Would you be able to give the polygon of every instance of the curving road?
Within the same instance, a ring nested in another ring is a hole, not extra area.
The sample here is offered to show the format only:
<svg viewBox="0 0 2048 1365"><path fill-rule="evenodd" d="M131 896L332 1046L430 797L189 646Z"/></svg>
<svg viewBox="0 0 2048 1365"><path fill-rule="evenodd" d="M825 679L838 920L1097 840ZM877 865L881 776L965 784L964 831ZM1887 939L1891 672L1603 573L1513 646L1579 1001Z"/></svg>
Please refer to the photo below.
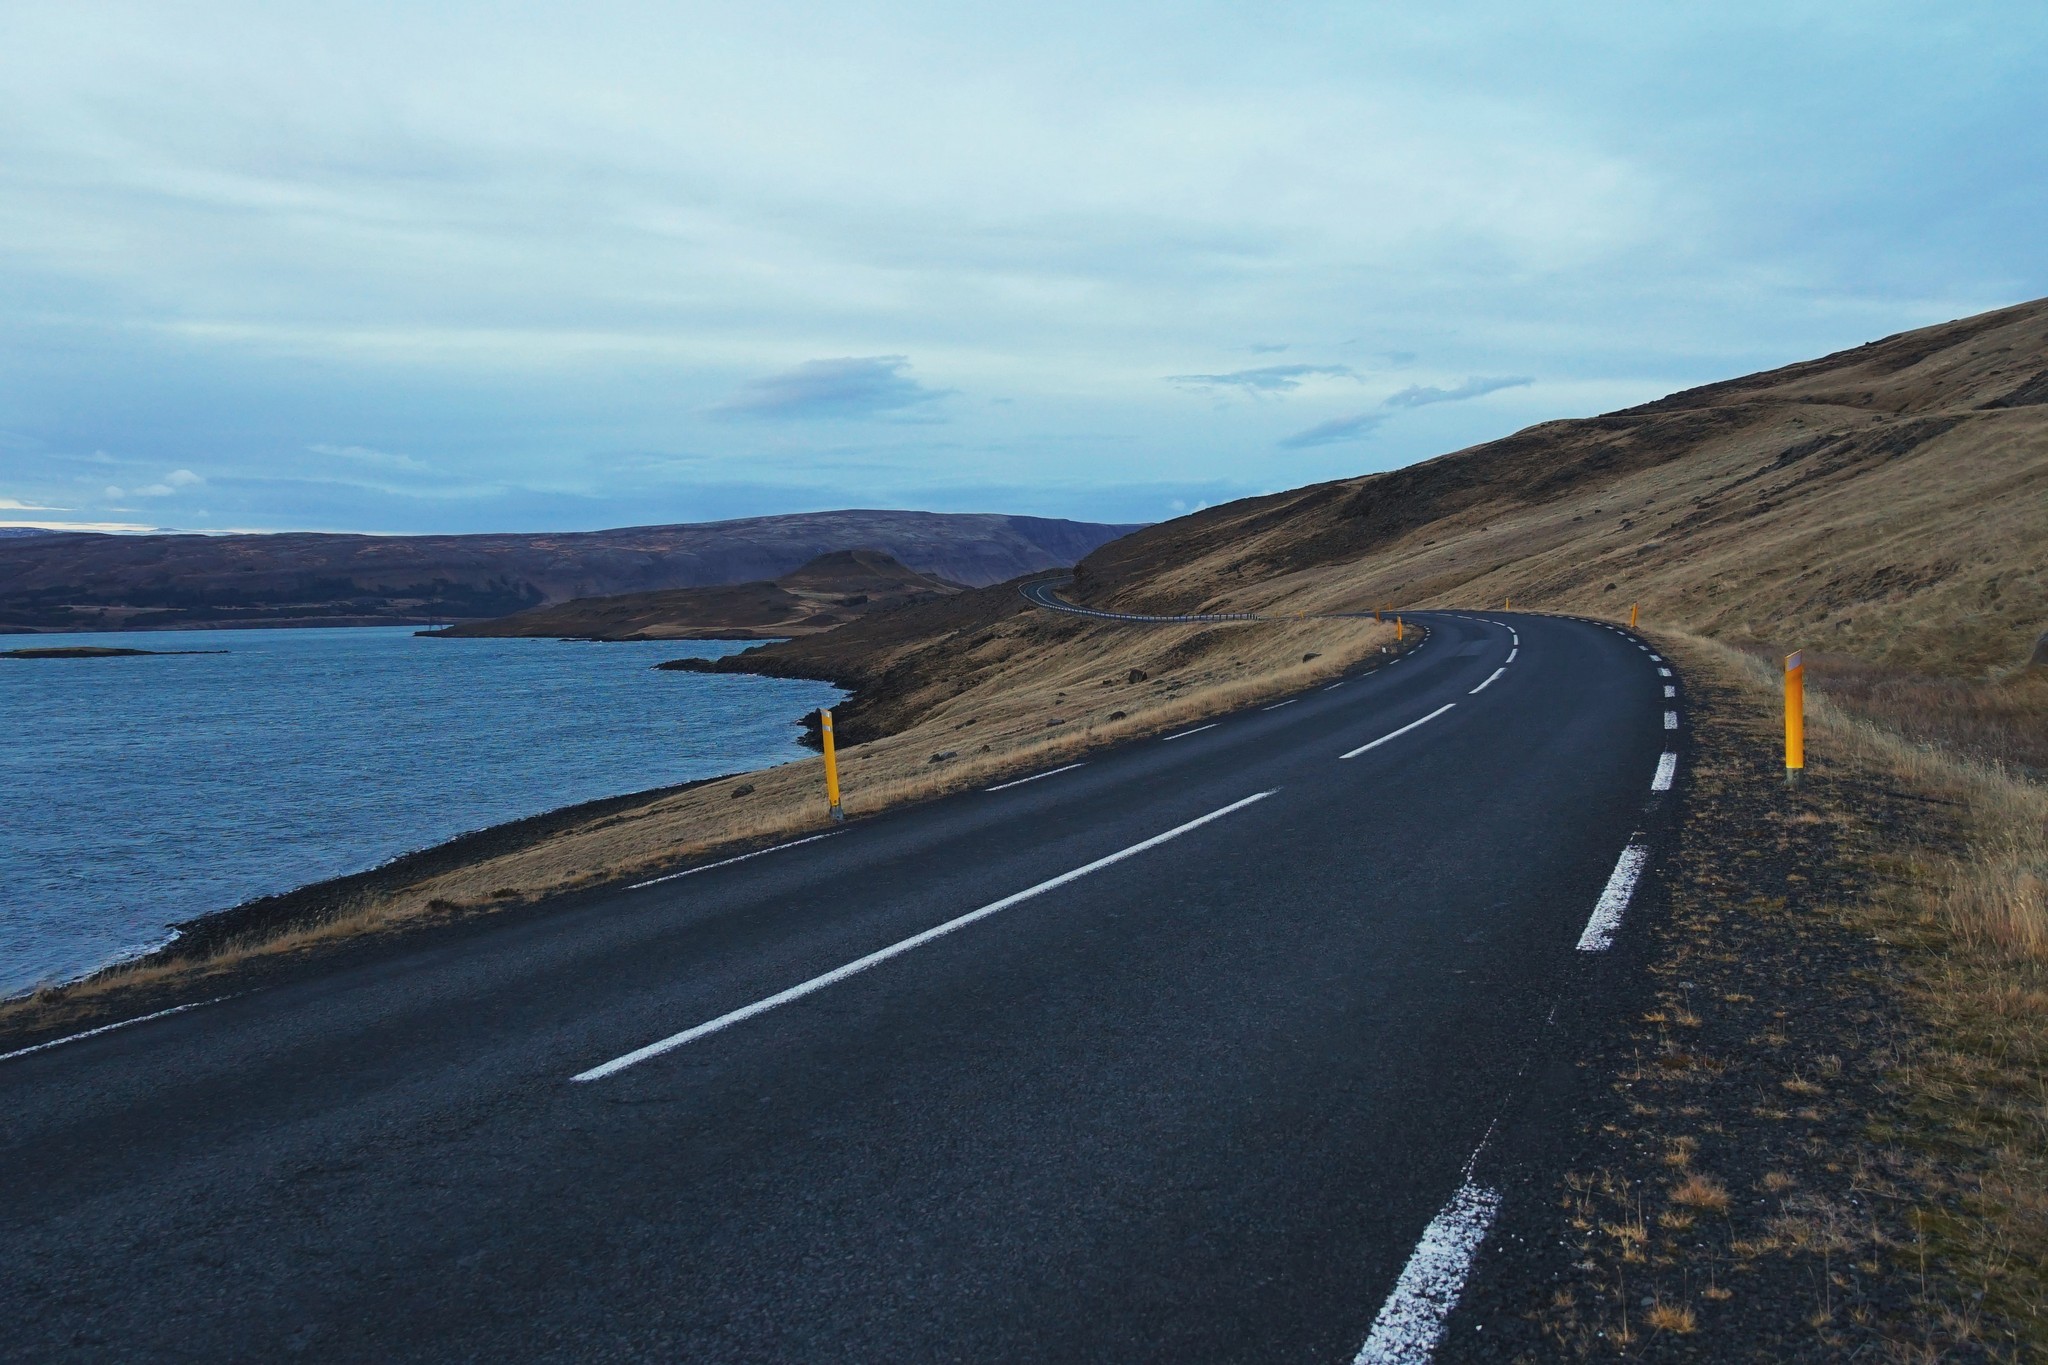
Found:
<svg viewBox="0 0 2048 1365"><path fill-rule="evenodd" d="M1501 1201L1524 1197L1574 1083L1565 1044L1618 985L1654 886L1662 801L1683 761L1678 682L1644 645L1611 627L1558 618L1435 614L1423 647L1385 668L1033 778L848 825L843 831L631 889L606 889L362 952L305 978L0 1061L0 1360L397 1360L1328 1361L1425 1359L1440 1333L1484 1331L1451 1308Z"/></svg>

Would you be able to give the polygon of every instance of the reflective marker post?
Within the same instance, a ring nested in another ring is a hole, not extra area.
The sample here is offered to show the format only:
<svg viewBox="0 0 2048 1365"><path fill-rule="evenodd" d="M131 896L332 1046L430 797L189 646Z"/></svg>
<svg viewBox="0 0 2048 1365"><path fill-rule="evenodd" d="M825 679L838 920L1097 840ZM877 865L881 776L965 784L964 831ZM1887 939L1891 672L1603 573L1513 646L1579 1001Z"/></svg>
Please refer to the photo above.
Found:
<svg viewBox="0 0 2048 1365"><path fill-rule="evenodd" d="M1405 624L1403 619L1397 616L1397 642L1405 640Z"/></svg>
<svg viewBox="0 0 2048 1365"><path fill-rule="evenodd" d="M836 821L844 821L836 756L833 717L830 709L820 709L822 747L830 817Z"/></svg>
<svg viewBox="0 0 2048 1365"><path fill-rule="evenodd" d="M1636 628L1637 623L1638 603L1632 603L1629 624L1631 629Z"/></svg>
<svg viewBox="0 0 2048 1365"><path fill-rule="evenodd" d="M1786 657L1784 663L1785 735L1785 761L1787 786L1798 786L1804 763L1803 724L1803 651L1796 651Z"/></svg>

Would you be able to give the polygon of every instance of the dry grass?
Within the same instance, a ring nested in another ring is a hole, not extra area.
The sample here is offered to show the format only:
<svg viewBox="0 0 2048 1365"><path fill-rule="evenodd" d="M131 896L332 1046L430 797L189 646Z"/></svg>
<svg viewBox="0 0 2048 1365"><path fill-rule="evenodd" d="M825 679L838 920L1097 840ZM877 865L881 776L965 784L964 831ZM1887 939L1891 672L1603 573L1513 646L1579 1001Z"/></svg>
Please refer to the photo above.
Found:
<svg viewBox="0 0 2048 1365"><path fill-rule="evenodd" d="M1982 716L2015 714L2004 700L1982 705L1984 690L1870 682L1876 670L1842 668L1831 675L1850 680L1846 700L1808 683L1809 762L1851 761L1889 775L1899 788L1950 819L1962 844L1910 837L1890 851L1888 902L1867 908L1871 931L1906 942L1916 975L1905 984L1933 1042L1893 1066L1892 1078L1910 1094L1920 1127L1912 1135L1949 1197L1930 1202L1915 1215L1928 1254L1941 1256L1973 1294L2033 1331L2035 1349L2048 1350L2048 1028L2048 788L2017 770L2015 751ZM1780 678L1775 662L1697 636L1683 638L1746 674L1758 706L1774 705ZM1830 1244L1832 1221L1791 1197L1773 1232L1779 1239ZM2040 681L2021 678L1998 684L2000 697L2038 698ZM1899 696L1916 697L1909 730L1896 727ZM1797 1076L1786 1088L1825 1089Z"/></svg>
<svg viewBox="0 0 2048 1365"><path fill-rule="evenodd" d="M844 809L855 818L1053 766L1104 745L1165 731L1321 682L1391 645L1395 629L1368 621L1294 621L1146 628L1096 624L1046 637L1029 614L987 633L982 648L1002 661L984 680L937 705L902 733L840 750ZM107 999L186 980L198 984L233 971L253 958L307 953L356 937L508 906L624 878L653 875L724 850L770 842L828 828L820 759L812 758L711 783L592 820L529 845L377 895L337 904L319 923L231 943L204 959L148 959L110 969L78 983L0 1003L0 1026L26 1018L57 1024L105 1009Z"/></svg>
<svg viewBox="0 0 2048 1365"><path fill-rule="evenodd" d="M1696 1332L1698 1324L1693 1310L1686 1305L1667 1303L1659 1299L1645 1311L1644 1324L1655 1331L1684 1335Z"/></svg>
<svg viewBox="0 0 2048 1365"><path fill-rule="evenodd" d="M1706 1212L1721 1213L1726 1211L1730 1202L1727 1190L1721 1183L1707 1176L1696 1173L1690 1175L1670 1191L1669 1197L1674 1204Z"/></svg>

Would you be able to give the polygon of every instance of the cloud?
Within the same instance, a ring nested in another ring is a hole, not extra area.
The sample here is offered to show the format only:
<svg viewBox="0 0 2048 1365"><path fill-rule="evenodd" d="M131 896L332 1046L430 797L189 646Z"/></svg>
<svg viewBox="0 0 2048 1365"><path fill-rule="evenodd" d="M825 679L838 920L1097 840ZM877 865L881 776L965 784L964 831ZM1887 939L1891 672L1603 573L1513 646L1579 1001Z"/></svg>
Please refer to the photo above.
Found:
<svg viewBox="0 0 2048 1365"><path fill-rule="evenodd" d="M1385 401L1387 407L1412 408L1437 403L1463 401L1508 388L1527 386L1535 382L1529 377L1484 377L1476 376L1452 388L1415 385L1389 396Z"/></svg>
<svg viewBox="0 0 2048 1365"><path fill-rule="evenodd" d="M1302 379L1313 376L1359 377L1350 367L1339 365L1316 365L1297 363L1262 367L1217 374L1191 374L1168 376L1166 381L1184 387L1202 389L1236 388L1247 394L1283 393L1299 389Z"/></svg>
<svg viewBox="0 0 2048 1365"><path fill-rule="evenodd" d="M425 472L432 469L428 464L409 455L384 451L364 446L319 443L308 446L307 450L313 453L383 468Z"/></svg>
<svg viewBox="0 0 2048 1365"><path fill-rule="evenodd" d="M168 497L190 488L204 485L205 479L189 469L178 469L165 476L162 480L151 484L125 490L118 486L108 485L103 491L103 496L110 500L119 500L129 497Z"/></svg>
<svg viewBox="0 0 2048 1365"><path fill-rule="evenodd" d="M952 395L954 390L929 388L908 375L909 358L902 355L817 359L748 384L741 393L710 409L715 414L727 417L792 420L871 417L919 406Z"/></svg>
<svg viewBox="0 0 2048 1365"><path fill-rule="evenodd" d="M17 511L65 511L70 509L21 501L10 497L0 497L0 510Z"/></svg>
<svg viewBox="0 0 2048 1365"><path fill-rule="evenodd" d="M1361 439L1388 419L1384 413L1366 412L1323 422L1278 441L1280 448L1299 449Z"/></svg>

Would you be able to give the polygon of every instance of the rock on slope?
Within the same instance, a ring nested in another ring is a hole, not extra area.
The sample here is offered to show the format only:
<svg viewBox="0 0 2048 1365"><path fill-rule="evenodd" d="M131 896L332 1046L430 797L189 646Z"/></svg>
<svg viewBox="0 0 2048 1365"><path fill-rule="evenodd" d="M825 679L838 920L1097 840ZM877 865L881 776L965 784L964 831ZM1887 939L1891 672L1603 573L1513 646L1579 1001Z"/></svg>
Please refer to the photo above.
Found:
<svg viewBox="0 0 2048 1365"><path fill-rule="evenodd" d="M450 628L438 634L455 637L561 637L608 640L775 638L811 634L873 612L962 591L961 585L911 570L880 550L851 550L822 555L778 579L703 588L689 588L581 599Z"/></svg>
<svg viewBox="0 0 2048 1365"><path fill-rule="evenodd" d="M490 617L575 598L772 579L830 551L876 548L921 573L968 585L996 583L1035 569L1063 566L1132 527L1002 515L850 510L708 523L572 533L387 537L318 534L125 536L74 534L12 538L0 543L0 630L101 629L203 625L423 623L437 619Z"/></svg>

